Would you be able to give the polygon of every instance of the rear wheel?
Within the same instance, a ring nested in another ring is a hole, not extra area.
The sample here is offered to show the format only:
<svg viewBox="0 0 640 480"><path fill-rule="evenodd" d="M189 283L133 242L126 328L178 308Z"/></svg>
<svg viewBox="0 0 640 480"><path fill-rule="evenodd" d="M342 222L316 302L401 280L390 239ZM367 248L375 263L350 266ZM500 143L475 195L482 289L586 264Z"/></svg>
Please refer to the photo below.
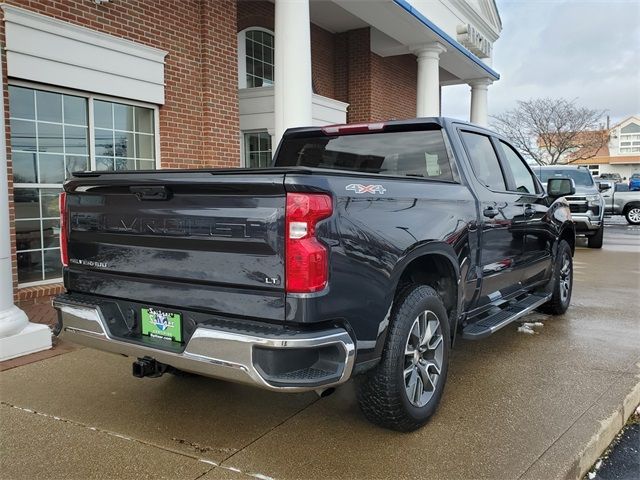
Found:
<svg viewBox="0 0 640 480"><path fill-rule="evenodd" d="M554 315L559 315L565 313L569 306L571 298L573 281L573 268L571 246L563 239L559 244L554 266L554 274L549 285L552 295L551 299L539 308L540 311Z"/></svg>
<svg viewBox="0 0 640 480"><path fill-rule="evenodd" d="M636 225L640 224L640 207L638 206L634 206L630 208L629 208L626 213L625 215L626 219L629 224Z"/></svg>
<svg viewBox="0 0 640 480"><path fill-rule="evenodd" d="M358 401L365 416L374 423L384 427L400 431L412 431L424 425L433 414L442 396L447 374L450 345L449 324L444 304L433 288L423 285L417 285L407 289L395 301L390 320L390 325L386 344L379 364L358 382Z"/></svg>
<svg viewBox="0 0 640 480"><path fill-rule="evenodd" d="M595 235L588 237L588 247L591 248L602 248L603 242L604 229L604 225L602 225L598 230Z"/></svg>

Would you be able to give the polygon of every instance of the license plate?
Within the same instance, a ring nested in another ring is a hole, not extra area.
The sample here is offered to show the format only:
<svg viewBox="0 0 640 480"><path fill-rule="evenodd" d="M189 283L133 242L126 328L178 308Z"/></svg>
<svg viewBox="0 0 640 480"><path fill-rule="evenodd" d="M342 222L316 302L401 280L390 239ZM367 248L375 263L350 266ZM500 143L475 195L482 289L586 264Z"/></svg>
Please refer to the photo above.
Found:
<svg viewBox="0 0 640 480"><path fill-rule="evenodd" d="M142 308L142 313L141 317L142 323L142 334L154 338L177 342L182 342L181 314L173 312L169 312L156 308L148 307L150 308Z"/></svg>

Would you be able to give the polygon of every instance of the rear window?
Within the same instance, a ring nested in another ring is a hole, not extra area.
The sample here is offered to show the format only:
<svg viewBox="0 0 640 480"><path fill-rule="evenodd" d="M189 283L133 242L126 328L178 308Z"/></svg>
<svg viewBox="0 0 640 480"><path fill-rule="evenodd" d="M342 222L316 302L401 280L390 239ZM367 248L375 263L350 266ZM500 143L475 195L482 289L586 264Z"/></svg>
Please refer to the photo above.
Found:
<svg viewBox="0 0 640 480"><path fill-rule="evenodd" d="M366 173L424 178L443 181L455 181L441 130L432 131L392 132L335 136L318 136L299 138L288 138L282 145L277 158L277 166L297 166L354 171Z"/></svg>

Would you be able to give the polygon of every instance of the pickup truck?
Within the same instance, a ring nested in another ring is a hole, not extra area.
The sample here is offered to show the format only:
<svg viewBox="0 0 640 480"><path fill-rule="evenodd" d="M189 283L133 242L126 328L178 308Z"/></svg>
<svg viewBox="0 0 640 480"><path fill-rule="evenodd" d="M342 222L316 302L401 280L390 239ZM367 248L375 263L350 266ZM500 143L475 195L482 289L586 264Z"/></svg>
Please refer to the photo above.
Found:
<svg viewBox="0 0 640 480"><path fill-rule="evenodd" d="M600 192L590 172L586 166L560 165L553 165L549 166L533 166L534 171L544 184L551 178L565 177L574 180L576 195L565 197L570 207L573 221L576 226L576 234L587 238L587 244L589 248L602 248L604 237L604 202Z"/></svg>
<svg viewBox="0 0 640 480"><path fill-rule="evenodd" d="M630 191L628 185L621 183L617 183L612 180L598 180L597 183L602 194L604 202L604 209L606 214L613 215L623 215L629 224L636 225L640 225L640 191Z"/></svg>
<svg viewBox="0 0 640 480"><path fill-rule="evenodd" d="M434 412L443 394L452 345L457 337L480 340L537 308L553 314L563 314L571 301L575 233L568 203L562 198L575 192L571 179L551 178L547 192L517 151L504 138L477 126L444 118L427 118L402 121L288 129L275 153L273 167L260 169L180 170L75 173L66 183L60 199L63 275L66 292L54 299L60 334L77 344L132 357L134 376L149 377L184 371L283 392L317 391L321 396L354 377L360 406L366 417L381 426L402 431L418 429Z"/></svg>

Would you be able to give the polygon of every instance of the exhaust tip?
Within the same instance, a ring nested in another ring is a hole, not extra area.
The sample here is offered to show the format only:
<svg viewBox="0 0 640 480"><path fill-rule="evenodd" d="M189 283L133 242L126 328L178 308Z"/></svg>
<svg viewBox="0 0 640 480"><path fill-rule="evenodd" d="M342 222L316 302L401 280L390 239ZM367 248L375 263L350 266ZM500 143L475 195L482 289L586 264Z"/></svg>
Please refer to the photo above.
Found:
<svg viewBox="0 0 640 480"><path fill-rule="evenodd" d="M317 395L321 398L325 398L329 396L335 392L335 387L331 387L327 388L321 389L316 389L315 391Z"/></svg>

